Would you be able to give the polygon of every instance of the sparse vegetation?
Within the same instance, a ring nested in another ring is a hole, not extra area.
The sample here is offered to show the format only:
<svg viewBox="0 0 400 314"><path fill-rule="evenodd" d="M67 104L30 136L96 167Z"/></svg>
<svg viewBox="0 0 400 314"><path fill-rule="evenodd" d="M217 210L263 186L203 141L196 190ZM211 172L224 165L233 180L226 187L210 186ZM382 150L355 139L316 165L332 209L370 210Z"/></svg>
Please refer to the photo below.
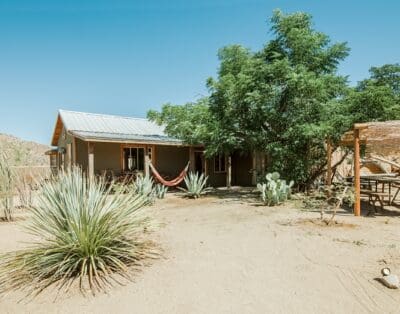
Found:
<svg viewBox="0 0 400 314"><path fill-rule="evenodd" d="M200 174L196 172L191 172L184 178L185 186L186 184L186 189L182 188L179 188L184 191L186 196L190 198L194 198L195 199L208 192L210 189L207 185L208 177L203 174Z"/></svg>
<svg viewBox="0 0 400 314"><path fill-rule="evenodd" d="M152 178L148 176L138 176L133 184L134 192L142 196L144 196L151 199L153 196L153 190L154 182L153 178Z"/></svg>
<svg viewBox="0 0 400 314"><path fill-rule="evenodd" d="M4 254L0 257L0 292L4 293L12 289L21 289L36 294L53 285L60 289L68 290L76 280L83 292L89 287L92 293L104 291L115 283L119 283L121 278L130 279L130 268L137 266L142 259L154 256L154 246L144 236L151 224L144 206L149 200L142 194L125 193L119 188L112 194L113 186L106 187L104 180L89 180L82 173L80 169L76 168L69 172L62 173L56 178L44 184L38 198L37 206L32 207L32 217L26 230L38 240L26 249Z"/></svg>
<svg viewBox="0 0 400 314"><path fill-rule="evenodd" d="M291 193L291 189L294 183L292 180L288 185L285 180L280 179L280 174L276 172L272 173L268 173L265 178L265 182L259 183L257 187L261 194L261 200L265 205L272 206L280 204L286 201L290 197Z"/></svg>
<svg viewBox="0 0 400 314"><path fill-rule="evenodd" d="M168 187L161 184L156 184L154 188L154 192L155 196L159 199L163 199L165 196L168 190Z"/></svg>
<svg viewBox="0 0 400 314"><path fill-rule="evenodd" d="M3 216L4 220L9 221L13 220L14 204L13 200L14 194L14 185L15 183L13 171L8 162L6 154L4 152L0 152L0 206L3 207Z"/></svg>

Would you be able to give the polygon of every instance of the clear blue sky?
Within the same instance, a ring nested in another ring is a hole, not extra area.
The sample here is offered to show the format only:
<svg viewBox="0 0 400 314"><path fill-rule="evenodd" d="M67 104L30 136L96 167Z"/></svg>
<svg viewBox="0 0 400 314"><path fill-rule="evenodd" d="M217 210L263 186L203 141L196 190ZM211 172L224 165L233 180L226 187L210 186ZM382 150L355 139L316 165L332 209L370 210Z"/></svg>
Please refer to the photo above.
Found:
<svg viewBox="0 0 400 314"><path fill-rule="evenodd" d="M254 50L260 48L270 37L268 21L274 8L281 8L284 12L305 11L313 15L316 28L330 35L333 41L347 41L351 49L351 55L340 65L340 73L349 76L350 81L354 83L366 77L370 66L400 62L400 1L369 1L333 0L329 1L217 0L181 1L65 0L24 0L0 0L0 132L44 143L49 143L58 108L144 117L149 108L159 108L163 103L170 102L180 104L206 94L205 81L207 77L215 75L218 64L216 55L218 48L228 44L239 43Z"/></svg>

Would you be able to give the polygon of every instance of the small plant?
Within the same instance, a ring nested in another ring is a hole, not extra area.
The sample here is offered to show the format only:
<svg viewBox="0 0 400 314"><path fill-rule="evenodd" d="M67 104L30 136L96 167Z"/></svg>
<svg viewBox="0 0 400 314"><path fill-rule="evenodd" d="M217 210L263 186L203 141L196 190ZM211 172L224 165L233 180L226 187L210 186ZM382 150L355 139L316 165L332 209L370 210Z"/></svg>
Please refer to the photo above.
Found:
<svg viewBox="0 0 400 314"><path fill-rule="evenodd" d="M134 192L138 194L149 198L149 199L153 198L153 190L154 182L153 178L152 178L148 176L138 176L135 181L133 185L134 185Z"/></svg>
<svg viewBox="0 0 400 314"><path fill-rule="evenodd" d="M155 196L159 199L164 199L165 196L168 190L168 187L161 184L156 184L154 188L154 192Z"/></svg>
<svg viewBox="0 0 400 314"><path fill-rule="evenodd" d="M320 216L321 220L324 220L324 215L327 210L333 211L332 212L331 218L327 221L328 225L334 222L335 217L338 209L343 206L347 206L351 207L354 203L354 189L345 184L341 183L337 183L331 186L321 186L304 197L303 202L303 208L310 210L317 210L320 212Z"/></svg>
<svg viewBox="0 0 400 314"><path fill-rule="evenodd" d="M210 190L210 188L206 186L208 180L208 176L204 176L204 174L200 174L200 176L198 173L190 172L186 177L185 175L184 181L186 185L186 189L182 188L179 188L185 192L187 197L196 199L197 198L206 193Z"/></svg>
<svg viewBox="0 0 400 314"><path fill-rule="evenodd" d="M113 186L107 187L105 180L87 179L80 169L76 168L68 172L61 172L58 177L44 183L36 205L31 208L32 218L26 230L38 240L25 249L4 254L0 258L0 292L4 293L13 289L20 289L36 295L48 287L53 286L67 291L74 282L78 281L82 292L88 288L93 292L104 291L115 283L121 283L120 278L130 279L130 269L139 265L141 260L148 257L155 257L154 245L146 239L145 234L151 225L144 206L148 202L147 198L139 194L125 193L118 189L112 194Z"/></svg>
<svg viewBox="0 0 400 314"><path fill-rule="evenodd" d="M14 196L14 190L15 178L12 169L8 163L7 157L4 152L0 152L0 204L3 208L4 218L7 221L13 221L14 204L13 200Z"/></svg>
<svg viewBox="0 0 400 314"><path fill-rule="evenodd" d="M265 178L267 182L260 183L256 186L261 193L261 200L265 205L272 206L280 204L286 201L290 197L291 193L291 189L294 183L292 180L288 185L285 180L280 179L280 174L276 172L272 173L268 173Z"/></svg>

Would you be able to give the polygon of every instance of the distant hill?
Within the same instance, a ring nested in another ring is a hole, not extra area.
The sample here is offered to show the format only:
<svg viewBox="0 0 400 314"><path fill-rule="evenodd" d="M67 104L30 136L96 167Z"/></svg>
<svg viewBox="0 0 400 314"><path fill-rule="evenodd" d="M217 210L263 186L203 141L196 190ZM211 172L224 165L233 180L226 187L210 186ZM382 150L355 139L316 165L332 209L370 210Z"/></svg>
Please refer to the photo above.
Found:
<svg viewBox="0 0 400 314"><path fill-rule="evenodd" d="M9 159L9 163L14 166L45 166L49 165L49 157L45 155L45 152L51 148L45 145L29 141L26 141L11 135L3 134L0 133L0 150L4 149Z"/></svg>

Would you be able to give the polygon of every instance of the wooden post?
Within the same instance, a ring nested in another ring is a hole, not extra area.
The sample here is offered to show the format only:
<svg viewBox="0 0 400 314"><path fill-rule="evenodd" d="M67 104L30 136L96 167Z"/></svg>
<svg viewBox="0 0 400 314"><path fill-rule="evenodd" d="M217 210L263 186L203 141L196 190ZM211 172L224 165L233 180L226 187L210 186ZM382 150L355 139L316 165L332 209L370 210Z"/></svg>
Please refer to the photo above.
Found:
<svg viewBox="0 0 400 314"><path fill-rule="evenodd" d="M76 145L76 139L77 138L73 137L72 148L72 165L74 165L75 167L76 163L76 158L77 154Z"/></svg>
<svg viewBox="0 0 400 314"><path fill-rule="evenodd" d="M330 139L328 139L326 143L327 147L327 167L326 180L326 184L328 187L331 186L332 182L332 147Z"/></svg>
<svg viewBox="0 0 400 314"><path fill-rule="evenodd" d="M204 158L204 176L207 176L208 174L208 160L205 156Z"/></svg>
<svg viewBox="0 0 400 314"><path fill-rule="evenodd" d="M89 142L88 145L88 173L89 177L94 177L94 143Z"/></svg>
<svg viewBox="0 0 400 314"><path fill-rule="evenodd" d="M356 128L354 128L354 180L355 196L354 211L354 215L356 216L360 216L361 209L360 190L360 136L360 130Z"/></svg>
<svg viewBox="0 0 400 314"><path fill-rule="evenodd" d="M72 148L71 150L72 144L68 143L66 146L66 168L67 170L71 170L72 164Z"/></svg>
<svg viewBox="0 0 400 314"><path fill-rule="evenodd" d="M144 163L144 168L145 176L148 177L150 176L150 161L148 151L148 146L145 146Z"/></svg>
<svg viewBox="0 0 400 314"><path fill-rule="evenodd" d="M194 172L195 170L195 154L194 147L189 147L189 159L190 163L189 170L190 172Z"/></svg>
<svg viewBox="0 0 400 314"><path fill-rule="evenodd" d="M253 151L252 156L252 184L255 185L257 184L257 158L256 153L257 152Z"/></svg>
<svg viewBox="0 0 400 314"><path fill-rule="evenodd" d="M227 174L226 181L226 185L228 189L231 188L232 169L231 162L231 155L230 155L226 158L227 164L227 169L226 176Z"/></svg>

